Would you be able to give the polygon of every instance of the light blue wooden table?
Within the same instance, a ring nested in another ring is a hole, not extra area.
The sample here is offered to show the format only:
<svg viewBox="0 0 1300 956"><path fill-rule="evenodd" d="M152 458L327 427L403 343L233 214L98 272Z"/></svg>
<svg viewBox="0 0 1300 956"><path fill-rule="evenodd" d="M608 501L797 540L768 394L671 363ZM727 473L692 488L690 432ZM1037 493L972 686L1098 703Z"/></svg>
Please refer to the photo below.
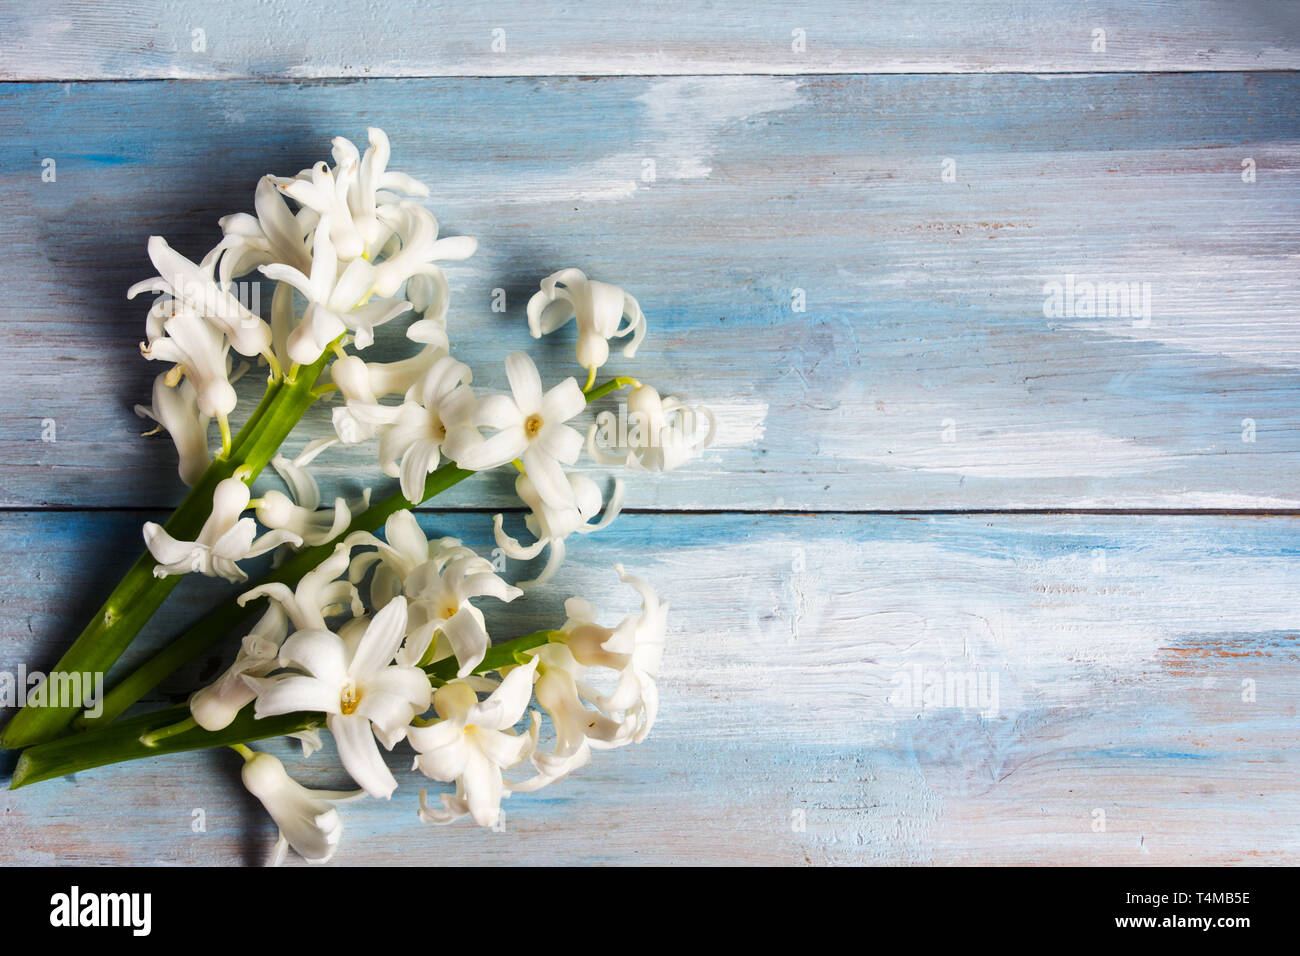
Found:
<svg viewBox="0 0 1300 956"><path fill-rule="evenodd" d="M461 4L52 2L0 9L0 490L0 668L49 667L140 546L139 527L180 500L168 443L141 439L132 404L146 400L153 370L137 355L144 311L124 291L149 272L144 239L159 231L191 255L211 247L219 215L248 207L260 173L295 170L327 154L329 138L382 125L395 141L395 164L434 185L430 203L448 231L478 236L480 254L453 270L453 342L490 387L499 356L529 344L521 308L538 278L565 265L626 285L648 312L651 330L635 373L716 410L718 444L683 472L629 481L630 515L576 545L560 583L527 603L551 613L568 593L604 589L618 559L651 577L674 606L659 725L646 745L606 755L562 785L509 800L505 833L418 824L410 775L391 803L349 806L339 863L1295 863L1300 861L1300 644L1300 76L1300 3L1143 0L698 4ZM0 796L0 863L257 863L274 828L239 786L234 754L208 753L102 769ZM512 502L507 480L481 476L459 488L421 523L489 548L490 510ZM220 588L186 581L127 664L201 612ZM374 470L361 450L323 459L326 493ZM225 664L227 645L169 681L158 699L172 701ZM914 699L935 678L983 688L981 700ZM327 753L294 765L305 781L342 783ZM494 618L506 634L530 620L519 603ZM1083 303L1087 284L1115 294L1098 310ZM506 289L508 313L489 310L496 288ZM558 367L568 342L542 346ZM325 434L325 412L300 434Z"/></svg>

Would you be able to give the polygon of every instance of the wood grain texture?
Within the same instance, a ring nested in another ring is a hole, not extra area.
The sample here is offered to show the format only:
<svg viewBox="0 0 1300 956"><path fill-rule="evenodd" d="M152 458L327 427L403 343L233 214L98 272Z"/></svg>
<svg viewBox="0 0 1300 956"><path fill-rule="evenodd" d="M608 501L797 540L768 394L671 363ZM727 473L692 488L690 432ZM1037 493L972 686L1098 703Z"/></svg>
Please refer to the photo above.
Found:
<svg viewBox="0 0 1300 956"><path fill-rule="evenodd" d="M506 832L420 826L408 757L390 758L403 783L393 801L349 805L339 865L482 864L1295 864L1300 861L1300 647L1293 596L1300 573L1296 517L919 513L981 509L1220 509L1300 512L1300 325L1300 3L1127 0L816 3L497 4L152 0L54 0L0 8L0 81L0 129L0 376L10 397L0 421L0 670L48 668L141 547L140 526L181 499L168 442L142 439L130 406L146 400L155 369L137 355L146 304L125 302L126 287L149 274L144 240L158 232L195 257L213 245L219 215L249 208L260 174L293 171L327 155L329 138L379 124L394 137L395 165L428 181L444 232L477 235L480 254L452 269L452 341L482 387L502 387L504 354L528 346L549 378L570 374L571 337L533 343L522 310L539 277L566 265L626 286L648 311L651 332L637 361L611 364L717 412L717 445L678 474L629 478L629 514L575 545L558 581L509 607L482 602L497 638L556 622L567 594L598 597L612 622L636 605L609 570L616 560L647 576L673 605L660 722L646 745L606 754L563 784L507 801ZM275 838L270 820L240 785L234 754L213 752L110 767L0 795L0 863L259 864ZM420 521L489 553L491 509L517 505L507 474L459 485ZM232 589L217 581L187 579L121 664L126 670ZM1045 309L1051 283L1136 283L1150 317ZM372 481L373 447L329 452L317 463L327 495ZM226 666L237 634L162 685L152 703L174 703ZM308 785L345 785L331 749L308 760L272 744ZM305 421L290 449L328 431L324 408ZM399 324L368 355L384 360L403 353ZM238 384L245 413L259 388L252 375Z"/></svg>
<svg viewBox="0 0 1300 956"><path fill-rule="evenodd" d="M510 348L529 347L522 307L539 277L569 264L629 288L649 314L651 333L635 363L611 364L717 412L720 439L704 460L640 491L629 504L662 509L1300 508L1294 482L1300 439L1295 393L1299 373L1300 79L1289 73L1195 75L412 80L317 83L9 84L0 99L0 234L7 260L0 282L0 375L23 400L0 421L0 498L5 506L166 506L180 499L166 440L142 441L130 405L147 398L153 369L135 353L147 304L125 302L124 289L149 273L144 240L159 231L196 257L215 242L217 216L251 206L251 188L264 170L293 171L326 154L329 137L375 123L393 132L397 164L434 184L432 203L447 230L479 236L480 254L451 268L453 345L488 388L505 384L499 361ZM1136 284L1149 295L1150 316L1048 314L1046 288L1075 281ZM374 474L371 448L328 453L319 463L332 482ZM509 483L487 480L455 490L446 506L508 504ZM562 333L537 348L549 376L570 375L571 340ZM325 410L304 427L301 441L329 431ZM372 355L392 358L401 336L395 328ZM57 183L41 182L44 157L57 160ZM506 290L507 313L489 311L495 288ZM44 419L56 421L57 442L41 442ZM249 403L259 387L252 375L240 385ZM954 160L955 182L942 181L944 159ZM1244 161L1254 162L1258 181L1243 182Z"/></svg>
<svg viewBox="0 0 1300 956"><path fill-rule="evenodd" d="M353 0L337 0L324 9L292 0L237 0L216 6L193 0L55 0L37 5L8 4L0 12L0 79L82 79L489 75L921 73L1222 70L1295 69L1300 63L1300 9L1288 0L1225 3L1212 0L1068 0L1008 3L1003 0L885 0L791 4L762 0L686 4L665 0L626 4L495 3L413 2L395 5ZM1105 31L1105 49L1094 50L1094 30Z"/></svg>
<svg viewBox="0 0 1300 956"><path fill-rule="evenodd" d="M634 515L580 542L555 585L506 607L483 601L491 629L501 638L553 620L568 593L598 594L612 622L635 605L608 567L619 559L649 577L673 605L660 722L646 745L598 755L591 767L548 790L507 800L507 832L423 827L414 818L419 780L400 753L390 759L403 784L391 802L349 805L340 863L674 863L685 853L700 863L1293 864L1300 860L1300 761L1296 747L1300 657L1293 596L1300 569L1295 519L1089 516L941 517ZM235 755L215 752L100 769L0 796L0 862L257 863L275 838L268 820L238 785ZM0 514L1 667L49 662L136 542L141 514ZM490 524L483 516L421 516L429 533L455 533L486 554ZM151 636L200 610L211 583L186 581ZM302 778L320 786L344 782L330 754L302 759L278 747ZM217 673L233 651L229 644L168 684L164 700ZM953 696L907 701L905 693L934 681L955 683ZM193 808L205 809L207 832L191 832ZM973 679L979 693L962 699L955 688Z"/></svg>

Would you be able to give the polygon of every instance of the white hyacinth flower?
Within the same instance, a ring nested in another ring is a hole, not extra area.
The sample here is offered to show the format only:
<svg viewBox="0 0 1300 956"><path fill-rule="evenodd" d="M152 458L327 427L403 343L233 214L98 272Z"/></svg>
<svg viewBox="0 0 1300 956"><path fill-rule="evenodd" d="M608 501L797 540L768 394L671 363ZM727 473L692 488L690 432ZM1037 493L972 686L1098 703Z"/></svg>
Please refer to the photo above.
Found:
<svg viewBox="0 0 1300 956"><path fill-rule="evenodd" d="M517 734L509 731L522 718L530 699L537 662L534 658L529 664L513 668L491 695L480 703L471 682L452 681L435 692L432 702L440 720L426 726L411 726L406 735L418 753L414 766L433 780L457 783L456 796L443 795L444 811L428 809L422 794L420 818L426 822L445 823L468 813L479 826L495 826L500 816L500 800L508 794L502 772L527 760L536 744L536 716L529 734Z"/></svg>
<svg viewBox="0 0 1300 956"><path fill-rule="evenodd" d="M187 378L175 386L167 384L171 373L164 372L156 377L153 386L151 407L135 405L135 413L143 418L148 418L157 423L158 428L145 434L152 434L160 429L166 431L175 445L178 456L178 473L185 484L192 487L201 477L212 460L207 434L210 417L199 411L196 390Z"/></svg>
<svg viewBox="0 0 1300 956"><path fill-rule="evenodd" d="M253 701L256 695L254 687L243 677L263 677L278 667L279 650L288 633L288 621L283 607L272 602L257 624L243 639L236 659L216 682L191 694L189 702L191 714L199 726L208 731L220 730L229 725L244 706Z"/></svg>
<svg viewBox="0 0 1300 956"><path fill-rule="evenodd" d="M355 146L347 139L338 136L333 142L333 155L337 168L355 169L355 176L349 178L347 185L347 199L353 225L367 250L378 250L378 244L385 239L385 231L377 216L378 207L396 201L396 194L426 197L430 192L426 185L403 173L388 170L387 166L391 156L391 146L387 136L382 129L372 127L367 129L369 145L364 156L359 157Z"/></svg>
<svg viewBox="0 0 1300 956"><path fill-rule="evenodd" d="M380 399L396 394L404 394L427 373L434 363L448 354L443 348L430 345L409 358L389 363L366 363L359 356L347 355L335 360L328 368L329 377L345 401L345 406L333 408L332 419L337 438L344 444L356 444L374 437L387 419L387 413L372 414L371 406L380 406Z"/></svg>
<svg viewBox="0 0 1300 956"><path fill-rule="evenodd" d="M149 551L158 563L152 572L158 577L195 572L209 576L219 576L236 583L247 580L247 575L235 562L263 554L286 542L301 546L301 539L290 531L274 530L256 538L256 520L240 517L250 503L249 487L237 476L220 481L214 491L212 511L194 542L178 541L161 526L153 522L144 523L143 534Z"/></svg>
<svg viewBox="0 0 1300 956"><path fill-rule="evenodd" d="M289 334L285 343L291 361L304 364L316 361L331 342L348 330L354 332L357 348L367 348L373 341L373 329L408 310L409 304L401 300L376 299L370 302L372 267L364 259L342 260L330 239L330 217L323 216L314 233L312 262L309 274L283 263L270 263L259 266L259 271L268 277L288 284L299 291L309 303L300 323Z"/></svg>
<svg viewBox="0 0 1300 956"><path fill-rule="evenodd" d="M465 549L458 549L449 559L429 561L414 569L401 584L411 603L411 629L402 651L402 658L412 664L424 660L435 637L442 636L430 659L436 661L453 654L458 662L458 677L467 676L482 660L491 644L483 612L471 603L473 598L488 597L507 603L522 595L522 590L508 584L494 573L489 562Z"/></svg>
<svg viewBox="0 0 1300 956"><path fill-rule="evenodd" d="M567 480L562 465L573 465L582 451L582 435L564 423L584 410L586 400L575 379L569 377L543 394L540 376L531 358L522 351L509 354L505 364L512 395L493 395L478 401L473 418L474 425L495 429L496 433L486 439L479 438L456 450L454 459L461 468L477 471L493 468L519 458L540 497L553 507L564 508L574 505L574 490Z"/></svg>
<svg viewBox="0 0 1300 956"><path fill-rule="evenodd" d="M351 523L354 517L370 506L370 489L364 489L359 497L351 501L340 496L336 497L332 508L320 509L320 488L306 467L324 450L337 443L337 439L319 439L310 443L294 460L275 455L271 463L290 489L291 497L273 489L261 494L256 507L257 518L265 526L272 529L287 529L298 535L309 548L324 544L338 537Z"/></svg>
<svg viewBox="0 0 1300 956"><path fill-rule="evenodd" d="M473 395L466 386L472 379L472 373L466 365L447 355L437 360L408 391L402 404L395 406L348 401L346 418L376 431L380 437L379 458L385 474L400 478L400 487L407 500L417 503L423 500L427 476L439 466L444 445L460 447L473 440L471 418L475 407ZM336 428L341 417L335 415ZM458 431L466 434L458 439Z"/></svg>
<svg viewBox="0 0 1300 956"><path fill-rule="evenodd" d="M530 652L539 660L538 677L534 689L538 704L549 714L556 736L555 746L550 753L535 750L530 759L538 772L527 780L508 784L513 792L531 792L555 782L590 762L593 740L598 747L618 746L630 742L635 729L635 719L617 720L586 706L579 691L579 681L584 670L565 644L548 643Z"/></svg>
<svg viewBox="0 0 1300 956"><path fill-rule="evenodd" d="M371 796L388 799L398 784L382 758L376 737L389 749L403 736L412 718L428 709L432 692L427 676L420 669L391 663L405 635L408 605L400 595L374 616L355 645L329 630L299 631L289 637L281 648L281 663L292 672L257 680L256 718L301 711L327 713L326 725L336 740L341 761L351 777Z"/></svg>
<svg viewBox="0 0 1300 956"><path fill-rule="evenodd" d="M279 829L279 836L272 856L271 865L280 865L290 847L309 863L326 863L336 851L342 832L342 820L333 803L356 798L357 792L318 791L305 788L290 778L279 760L269 753L249 751L242 772L242 780L248 791L259 799Z"/></svg>
<svg viewBox="0 0 1300 956"><path fill-rule="evenodd" d="M143 291L161 292L172 298L178 305L210 322L214 328L223 333L236 352L247 357L269 354L272 331L267 323L237 300L229 290L221 288L212 275L212 255L202 264L196 264L171 248L162 236L151 236L148 242L148 253L160 277L135 284L127 291L129 299Z"/></svg>
<svg viewBox="0 0 1300 956"><path fill-rule="evenodd" d="M355 260L365 255L378 253L378 248L370 249L366 239L356 227L348 195L355 184L359 166L359 159L354 146L344 138L339 137L334 140L333 156L337 164L332 168L322 160L296 177L275 182L280 191L317 215L319 222L328 222L327 235L331 245L345 261Z"/></svg>
<svg viewBox="0 0 1300 956"><path fill-rule="evenodd" d="M309 471L309 467L321 453L337 444L337 440L332 438L323 438L310 441L298 455L291 459L278 454L271 459L272 466L291 491L295 503L304 508L313 510L319 507L321 498L318 484Z"/></svg>
<svg viewBox="0 0 1300 956"><path fill-rule="evenodd" d="M294 362L312 361L346 327L354 332L357 348L367 348L373 340L373 329L409 308L412 304L394 299L403 286L412 280L422 317L407 330L412 340L446 346L444 321L449 298L447 281L437 261L466 259L474 253L478 243L471 237L438 238L438 221L427 209L385 191L385 187L427 195L427 189L409 177L387 171L388 142L381 130L371 129L371 147L361 159L352 144L341 137L334 141L335 168L320 163L293 179L277 181L278 189L317 216L309 271L300 263L268 261L258 265L263 274L292 284L310 301L302 324L289 339Z"/></svg>
<svg viewBox="0 0 1300 956"><path fill-rule="evenodd" d="M540 290L531 297L527 306L528 326L533 337L538 338L564 326L572 319L576 319L578 334L576 353L579 364L587 370L599 369L609 358L609 339L633 334L633 340L622 349L626 357L634 357L646 333L646 320L636 300L617 286L589 279L575 267L555 272L540 283ZM625 317L628 324L619 325Z"/></svg>
<svg viewBox="0 0 1300 956"><path fill-rule="evenodd" d="M351 582L340 577L350 568L351 548L348 542L342 542L335 547L331 555L313 569L302 576L293 589L284 583L274 582L260 585L240 595L237 600L241 607L254 600L265 597L282 608L297 631L328 629L325 618L349 613L356 618L365 611L356 588Z"/></svg>
<svg viewBox="0 0 1300 956"><path fill-rule="evenodd" d="M477 239L466 236L438 238L439 227L436 218L429 210L413 202L405 201L397 204L381 206L376 215L400 242L400 247L372 265L371 291L375 296L392 297L412 278L425 277L430 281L421 288L421 293L429 293L432 300L422 311L433 312L435 319L445 318L448 299L448 287L443 271L436 263L440 261L460 261L470 257L477 251Z"/></svg>
<svg viewBox="0 0 1300 956"><path fill-rule="evenodd" d="M333 508L324 509L309 509L295 503L291 498L276 490L270 490L264 493L259 500L256 510L257 519L268 528L292 531L308 548L327 543L340 535L350 524L355 514L365 510L369 505L369 488L352 504L342 497L336 497Z"/></svg>
<svg viewBox="0 0 1300 956"><path fill-rule="evenodd" d="M220 255L218 275L223 288L228 288L233 279L246 275L261 265L279 262L306 273L310 270L311 248L307 238L313 230L317 218L313 213L306 224L291 211L274 177L268 175L261 178L255 190L255 216L244 213L235 213L218 220L225 236L213 252Z"/></svg>
<svg viewBox="0 0 1300 956"><path fill-rule="evenodd" d="M228 345L221 332L197 313L185 307L178 307L176 311L162 323L163 334L140 344L141 353L146 359L170 362L175 366L164 381L173 385L181 374L193 385L199 413L204 416L225 419L237 404L237 397L229 378Z"/></svg>
<svg viewBox="0 0 1300 956"><path fill-rule="evenodd" d="M282 192L319 217L332 217L331 238L343 258L350 260L362 257L373 259L381 253L392 237L392 229L380 221L380 211L401 201L398 195L428 196L428 187L408 175L386 169L392 151L384 130L372 127L367 130L370 145L362 157L352 142L343 137L336 137L332 142L333 168L322 162L292 178L275 180Z"/></svg>
<svg viewBox="0 0 1300 956"><path fill-rule="evenodd" d="M585 667L610 669L619 673L617 685L609 694L602 693L588 683L579 683L581 695L607 716L628 722L631 731L626 740L612 743L592 741L594 750L629 742L641 743L652 729L657 715L659 699L657 681L664 649L668 604L660 600L651 586L641 578L627 574L620 563L614 568L622 581L632 586L642 598L642 613L627 616L614 630L598 625L594 607L583 598L574 597L565 602L566 620L560 642L566 645L577 662Z"/></svg>
<svg viewBox="0 0 1300 956"><path fill-rule="evenodd" d="M445 275L440 270L435 274L417 274L408 280L405 295L413 310L421 317L407 326L406 335L412 341L445 350L451 348L447 331L446 318L450 301L450 290Z"/></svg>
<svg viewBox="0 0 1300 956"><path fill-rule="evenodd" d="M594 461L603 465L623 465L632 469L660 472L671 471L697 455L712 443L716 433L716 418L705 406L687 406L674 397L662 399L653 387L641 383L628 395L626 423L619 423L611 411L602 412L587 432L587 451ZM697 437L697 414L707 418L708 428L704 437ZM606 447L625 447L625 454L605 452Z"/></svg>
<svg viewBox="0 0 1300 956"><path fill-rule="evenodd" d="M370 590L372 606L381 608L396 595L403 593L403 583L416 568L432 560L439 569L454 557L475 555L472 550L461 546L458 539L442 538L430 543L411 511L402 510L393 513L385 522L385 541L368 532L358 532L346 538L345 543L353 547L370 546L377 550L359 553L351 562L348 579L355 583L359 582L371 568L375 568Z"/></svg>
<svg viewBox="0 0 1300 956"><path fill-rule="evenodd" d="M390 395L403 394L422 378L437 361L447 355L446 349L428 345L415 354L404 359L386 363L366 362L356 355L346 355L334 361L327 370L327 380L334 383L345 400L377 405L379 400Z"/></svg>
<svg viewBox="0 0 1300 956"><path fill-rule="evenodd" d="M593 480L582 474L565 475L573 491L573 505L556 509L544 502L528 475L522 474L516 478L516 492L530 510L524 521L536 540L526 547L504 531L502 514L494 515L494 535L497 544L506 555L517 560L530 560L537 557L545 547L550 549L546 566L537 578L518 582L518 586L525 589L550 581L563 562L566 552L565 539L572 533L586 534L606 528L620 512L624 494L624 485L621 479L616 479L613 494L602 518L594 524L590 520L601 512L602 497L599 489Z"/></svg>
<svg viewBox="0 0 1300 956"><path fill-rule="evenodd" d="M410 605L407 638L398 654L399 662L414 665L455 655L459 665L458 676L467 676L481 662L491 644L483 613L470 602L478 597L490 597L507 603L524 594L521 589L510 585L495 574L491 563L454 539L445 538L431 545L409 511L399 511L390 516L385 525L386 542L364 532L349 536L348 545L373 545L378 550L357 555L348 574L352 581L359 581L372 566L376 568L371 584L372 604L381 608L397 594L405 595ZM434 643L439 634L444 640Z"/></svg>

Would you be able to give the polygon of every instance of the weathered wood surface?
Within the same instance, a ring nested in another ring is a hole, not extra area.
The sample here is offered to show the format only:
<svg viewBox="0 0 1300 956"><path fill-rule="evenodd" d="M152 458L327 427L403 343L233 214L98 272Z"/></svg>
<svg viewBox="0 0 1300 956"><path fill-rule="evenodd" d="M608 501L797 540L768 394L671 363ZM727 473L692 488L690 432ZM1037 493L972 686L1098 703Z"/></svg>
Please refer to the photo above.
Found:
<svg viewBox="0 0 1300 956"><path fill-rule="evenodd" d="M646 745L599 755L591 767L546 791L507 800L507 833L421 826L414 815L421 779L398 753L390 759L403 784L391 802L347 806L340 863L674 863L684 857L706 863L1295 863L1300 857L1300 760L1295 746L1300 667L1293 596L1300 571L1294 519L1094 516L937 517L634 515L579 543L556 585L512 605L488 607L490 628L503 637L549 622L570 591L604 594L612 621L636 604L620 593L608 566L619 559L653 579L674 608L664 672L662 720ZM93 771L0 796L0 858L5 862L258 863L275 834L239 785L234 754L209 753ZM0 638L0 667L49 662L131 551L141 514L9 514L0 515L0 574L7 606ZM429 532L454 533L486 552L490 522L482 516L424 517ZM935 680L975 681L983 697L907 701L905 688ZM328 752L303 761L286 748L295 771L318 786L343 783ZM186 581L153 634L202 609L196 598L211 587ZM168 684L177 693L224 666L229 647ZM191 832L194 808L206 810L206 833Z"/></svg>
<svg viewBox="0 0 1300 956"><path fill-rule="evenodd" d="M1300 63L1300 10L1291 0L1061 0L1027 3L1002 0L884 0L791 4L763 0L686 4L665 0L626 4L412 2L393 4L338 0L324 7L287 0L229 0L217 5L196 0L54 0L36 5L12 3L0 10L0 79L86 79L482 75L925 73L1295 69Z"/></svg>
<svg viewBox="0 0 1300 956"><path fill-rule="evenodd" d="M629 504L664 509L1300 508L1294 481L1300 440L1295 394L1300 368L1300 81L1291 73L1178 75L471 79L306 83L10 84L0 99L0 239L7 256L0 282L0 376L23 400L0 421L0 501L9 507L166 506L180 499L166 439L142 441L130 405L147 398L154 369L135 352L147 303L125 301L125 288L149 273L144 240L159 231L195 257L215 242L217 216L251 206L252 185L264 170L293 171L326 154L329 137L375 123L392 131L398 164L434 184L433 205L448 230L479 236L480 254L451 268L453 343L486 386L504 384L499 361L509 349L529 346L522 307L539 277L568 264L628 287L648 311L652 331L636 363L612 364L716 410L720 440L701 463L639 491ZM1088 316L1081 300L1053 315L1044 289L1069 282L1137 283L1151 314ZM372 474L372 448L328 453L319 464L332 478ZM453 491L445 506L508 503L508 482ZM569 337L542 346L549 374L568 374ZM495 288L506 290L507 313L489 311ZM57 182L40 179L45 157L56 160ZM329 429L322 411L301 440ZM241 385L250 407L258 387L252 375ZM57 442L42 442L46 419L55 421ZM942 181L944 159L955 162L955 182Z"/></svg>
<svg viewBox="0 0 1300 956"><path fill-rule="evenodd" d="M591 592L624 614L612 562L644 572L673 604L661 721L646 745L605 755L570 781L507 801L507 832L421 826L414 817L419 776L406 772L394 802L350 805L339 863L950 863L1293 864L1300 860L1296 518L1148 514L1152 509L1298 511L1300 343L1300 3L1116 0L734 4L416 4L57 0L0 8L0 81L0 122L0 374L10 399L0 420L0 670L49 667L141 546L139 526L181 498L167 441L142 439L130 406L146 400L155 371L136 352L146 305L125 302L125 288L150 273L143 243L158 232L194 256L214 243L218 216L249 208L258 175L297 169L327 155L329 138L380 124L394 137L396 165L428 181L445 231L479 236L480 254L451 270L453 343L485 387L504 384L498 361L512 348L534 346L546 375L566 375L571 339L533 344L521 313L536 279L565 265L626 285L650 314L651 333L637 362L612 364L717 412L718 444L681 473L629 480L630 515L576 543L559 581L521 603L487 608L493 633L506 637L556 619L564 595ZM240 786L233 754L210 753L97 770L0 796L0 863L260 863L274 836L270 822ZM508 476L481 476L458 487L420 520L488 552L491 509L515 504ZM1149 288L1151 318L1045 313L1047 284L1069 280ZM122 664L129 666L229 589L187 580ZM367 447L319 459L327 494L376 474ZM168 680L155 701L176 701L230 659L230 643ZM344 784L329 751L304 762L279 747L308 784ZM984 699L904 699L935 681L983 689ZM1124 515L927 514L976 510L1121 509ZM293 447L326 431L324 411L306 423ZM508 312L490 312L494 289L505 289ZM396 333L369 354L394 358Z"/></svg>

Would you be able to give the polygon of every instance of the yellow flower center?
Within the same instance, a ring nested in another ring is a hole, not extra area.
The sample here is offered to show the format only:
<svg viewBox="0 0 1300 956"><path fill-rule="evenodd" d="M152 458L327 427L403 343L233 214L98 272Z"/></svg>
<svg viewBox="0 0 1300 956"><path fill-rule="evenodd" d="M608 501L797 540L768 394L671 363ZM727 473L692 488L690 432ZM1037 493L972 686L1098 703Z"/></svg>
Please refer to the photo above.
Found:
<svg viewBox="0 0 1300 956"><path fill-rule="evenodd" d="M526 420L524 426L526 434L530 439L535 437L542 428L544 423L542 417L538 414L532 414Z"/></svg>
<svg viewBox="0 0 1300 956"><path fill-rule="evenodd" d="M359 703L360 697L354 685L349 683L342 692L340 699L340 707L342 715L350 715L356 712Z"/></svg>

